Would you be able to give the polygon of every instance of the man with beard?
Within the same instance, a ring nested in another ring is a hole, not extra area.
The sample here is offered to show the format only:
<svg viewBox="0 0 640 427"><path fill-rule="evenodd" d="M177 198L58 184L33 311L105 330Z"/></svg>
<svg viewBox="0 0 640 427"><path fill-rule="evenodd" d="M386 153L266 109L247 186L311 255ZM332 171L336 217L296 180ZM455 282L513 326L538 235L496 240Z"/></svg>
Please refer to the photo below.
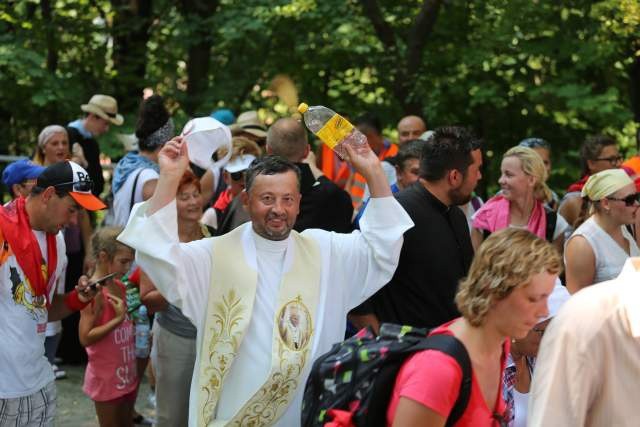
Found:
<svg viewBox="0 0 640 427"><path fill-rule="evenodd" d="M420 177L417 182L397 194L397 199L416 225L404 234L404 241L399 264L391 281L364 304L351 312L350 320L358 327L370 325L377 329L381 323L388 322L430 328L440 325L459 316L454 301L455 294L459 280L466 275L473 256L473 251L465 215L457 206L468 202L481 175L482 156L479 141L461 127L444 127L438 129L425 143L420 162Z"/></svg>
<svg viewBox="0 0 640 427"><path fill-rule="evenodd" d="M164 145L159 154L160 175L154 195L146 202L134 208L127 227L119 239L136 250L136 259L167 301L177 306L196 327L197 353L190 394L189 426L246 424L288 426L299 425L304 385L314 359L327 351L345 335L345 315L390 280L397 265L404 232L414 224L393 197L378 158L367 144L354 148L347 146L348 161L366 180L371 190L372 199L361 223L361 232L342 234L312 228L300 233L292 231L300 206L300 171L292 162L276 156L266 156L247 169L244 189L240 196L251 220L223 236L180 243L178 237L175 195L181 177L189 164L187 145L178 137ZM293 343L279 327L293 310L297 313L294 320L298 335Z"/></svg>

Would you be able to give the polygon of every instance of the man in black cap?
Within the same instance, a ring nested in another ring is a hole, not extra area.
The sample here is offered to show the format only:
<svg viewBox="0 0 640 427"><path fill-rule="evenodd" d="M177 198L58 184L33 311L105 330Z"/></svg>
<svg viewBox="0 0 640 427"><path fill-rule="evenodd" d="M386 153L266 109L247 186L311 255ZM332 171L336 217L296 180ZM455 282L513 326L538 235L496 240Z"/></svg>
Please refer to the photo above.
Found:
<svg viewBox="0 0 640 427"><path fill-rule="evenodd" d="M44 346L46 323L63 318L87 305L96 294L97 287L90 287L86 275L80 278L75 289L64 295L55 294L55 282L63 272L66 261L64 239L59 231L73 221L77 221L77 213L80 207L93 211L104 208L104 204L90 192L92 184L86 171L75 163L69 161L52 164L40 174L28 197L20 197L0 209L0 338L2 345L0 360L0 425L21 425L26 420L45 426L53 426L56 408L56 392L52 367L44 356Z"/></svg>

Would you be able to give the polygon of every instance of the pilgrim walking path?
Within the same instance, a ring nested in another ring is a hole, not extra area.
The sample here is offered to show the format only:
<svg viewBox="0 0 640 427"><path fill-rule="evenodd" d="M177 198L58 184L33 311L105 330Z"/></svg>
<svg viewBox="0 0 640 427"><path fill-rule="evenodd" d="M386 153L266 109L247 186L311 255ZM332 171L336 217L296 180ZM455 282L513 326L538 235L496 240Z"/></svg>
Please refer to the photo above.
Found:
<svg viewBox="0 0 640 427"><path fill-rule="evenodd" d="M57 391L57 414L55 426L59 427L97 427L98 423L93 402L83 393L82 388L85 366L81 365L76 366L64 365L60 367L67 373L67 378L56 381ZM150 390L148 382L145 375L139 391L136 406L136 410L146 416L153 418L155 414L155 410L149 400Z"/></svg>

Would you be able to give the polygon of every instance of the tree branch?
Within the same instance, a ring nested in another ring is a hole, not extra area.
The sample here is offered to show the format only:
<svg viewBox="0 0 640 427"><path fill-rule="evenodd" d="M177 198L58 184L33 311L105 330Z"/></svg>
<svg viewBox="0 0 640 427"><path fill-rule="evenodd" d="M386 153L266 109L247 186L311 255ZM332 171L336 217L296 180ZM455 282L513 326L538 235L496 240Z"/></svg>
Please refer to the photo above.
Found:
<svg viewBox="0 0 640 427"><path fill-rule="evenodd" d="M433 31L442 2L442 0L424 0L420 12L416 17L410 30L407 42L407 50L406 54L407 66L407 74L411 75L417 72L422 60L422 54L428 35Z"/></svg>
<svg viewBox="0 0 640 427"><path fill-rule="evenodd" d="M53 17L51 4L49 0L42 0L40 4L43 20L45 25L45 29L47 50L47 56L46 65L49 72L56 72L58 61L58 56L56 38L56 34L54 27Z"/></svg>
<svg viewBox="0 0 640 427"><path fill-rule="evenodd" d="M395 49L396 47L395 36L392 28L384 19L379 6L376 0L360 0L364 13L370 20L374 28L376 34L380 40L387 49Z"/></svg>

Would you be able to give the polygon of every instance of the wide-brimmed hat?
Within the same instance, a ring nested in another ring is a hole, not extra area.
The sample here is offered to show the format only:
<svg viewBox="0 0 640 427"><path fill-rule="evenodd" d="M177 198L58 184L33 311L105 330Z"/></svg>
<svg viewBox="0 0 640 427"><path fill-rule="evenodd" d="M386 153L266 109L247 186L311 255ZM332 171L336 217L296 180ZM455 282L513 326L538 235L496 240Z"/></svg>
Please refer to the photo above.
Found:
<svg viewBox="0 0 640 427"><path fill-rule="evenodd" d="M58 192L66 192L81 206L90 211L94 211L106 208L106 205L98 198L92 194L92 182L86 170L76 163L71 161L63 161L54 164L46 168L37 178L36 186L42 189L50 187L55 187Z"/></svg>
<svg viewBox="0 0 640 427"><path fill-rule="evenodd" d="M253 135L259 138L266 138L267 132L266 126L263 123L259 118L257 111L254 110L241 113L238 117L235 124L231 125L230 128L232 132L232 135L236 135L245 132Z"/></svg>
<svg viewBox="0 0 640 427"><path fill-rule="evenodd" d="M99 94L97 94L92 96L88 103L81 105L81 110L88 113L93 113L117 126L122 125L124 120L122 115L118 114L118 107L116 99L110 96Z"/></svg>

